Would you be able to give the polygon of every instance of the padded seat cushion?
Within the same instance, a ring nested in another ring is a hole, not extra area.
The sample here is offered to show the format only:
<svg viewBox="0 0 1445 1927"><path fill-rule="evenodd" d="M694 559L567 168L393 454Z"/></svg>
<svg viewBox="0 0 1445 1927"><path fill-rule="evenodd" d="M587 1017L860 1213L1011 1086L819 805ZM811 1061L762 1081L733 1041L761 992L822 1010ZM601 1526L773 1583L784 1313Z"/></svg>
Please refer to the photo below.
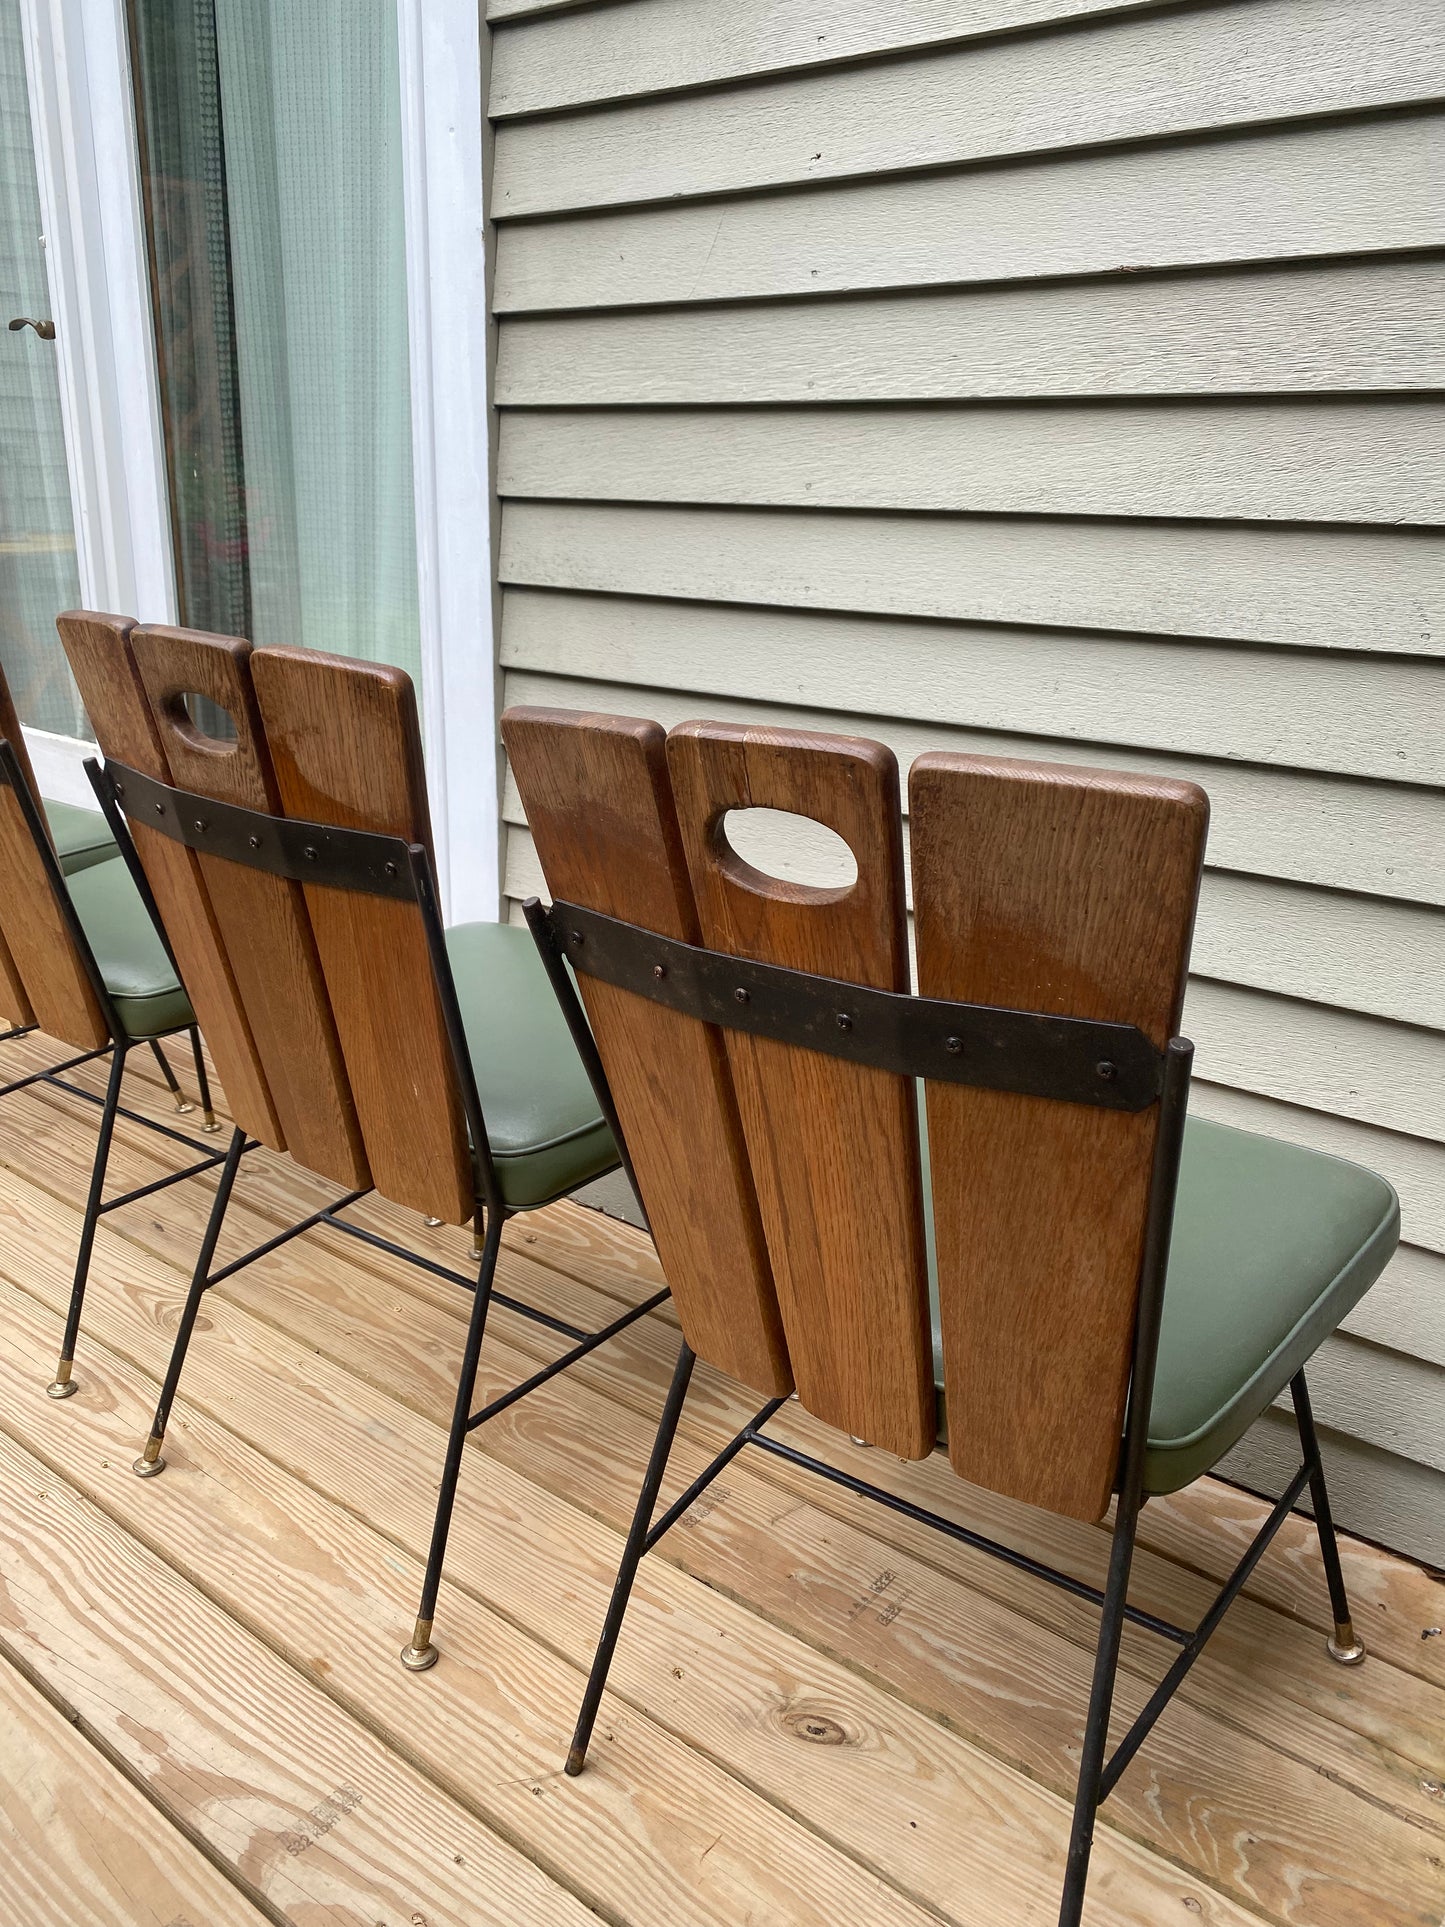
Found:
<svg viewBox="0 0 1445 1927"><path fill-rule="evenodd" d="M63 874L70 875L119 856L119 851L103 815L97 811L50 799L43 799L43 807Z"/></svg>
<svg viewBox="0 0 1445 1927"><path fill-rule="evenodd" d="M1210 1470L1262 1414L1379 1276L1399 1242L1399 1202L1386 1180L1347 1161L1195 1117L1186 1123L1145 1468L1145 1489L1155 1495L1176 1491ZM943 1418L941 1348L935 1304L934 1343L941 1426Z"/></svg>
<svg viewBox="0 0 1445 1927"><path fill-rule="evenodd" d="M126 865L119 861L99 861L69 878L70 895L128 1038L149 1039L193 1022L193 1012Z"/></svg>
<svg viewBox="0 0 1445 1927"><path fill-rule="evenodd" d="M446 932L446 941L480 1099L502 1193L509 1206L526 1207L548 1202L617 1167L619 1157L529 932L509 925L482 923L457 926Z"/></svg>

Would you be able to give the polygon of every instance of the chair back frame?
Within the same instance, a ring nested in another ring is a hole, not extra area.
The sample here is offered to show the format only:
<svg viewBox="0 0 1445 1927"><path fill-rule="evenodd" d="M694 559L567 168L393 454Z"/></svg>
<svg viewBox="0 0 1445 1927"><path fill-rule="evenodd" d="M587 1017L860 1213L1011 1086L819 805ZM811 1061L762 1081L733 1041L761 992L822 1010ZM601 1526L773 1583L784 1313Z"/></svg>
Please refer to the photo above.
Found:
<svg viewBox="0 0 1445 1927"><path fill-rule="evenodd" d="M107 1043L125 1040L126 1034L85 931L70 896L68 886L25 767L9 738L0 739L0 788L8 788L14 798L50 890L58 914L109 1035L96 1048L103 1051Z"/></svg>
<svg viewBox="0 0 1445 1927"><path fill-rule="evenodd" d="M1193 1051L1190 1040L1175 1036L1161 1051L1135 1026L879 991L684 943L562 899L545 905L535 897L524 902L524 915L631 1177L631 1163L601 1055L569 972L603 981L708 1023L901 1075L1127 1112L1158 1108L1125 1412L1114 1489L1139 1503Z"/></svg>
<svg viewBox="0 0 1445 1927"><path fill-rule="evenodd" d="M420 916L462 1111L469 1131L476 1207L502 1218L509 1216L492 1156L446 945L431 855L425 845L381 832L275 815L179 788L118 762L90 759L84 767L122 852L136 862L127 818L138 815L149 829L193 851L289 881L393 900L414 906Z"/></svg>

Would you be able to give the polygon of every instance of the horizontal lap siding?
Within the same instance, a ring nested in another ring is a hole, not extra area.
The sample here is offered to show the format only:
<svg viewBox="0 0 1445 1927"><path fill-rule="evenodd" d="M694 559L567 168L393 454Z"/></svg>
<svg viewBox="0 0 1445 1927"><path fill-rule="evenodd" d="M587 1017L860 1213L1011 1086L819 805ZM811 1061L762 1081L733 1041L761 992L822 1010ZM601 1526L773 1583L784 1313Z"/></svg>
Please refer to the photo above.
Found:
<svg viewBox="0 0 1445 1927"><path fill-rule="evenodd" d="M1214 818L1185 1020L1199 1047L1198 1111L1375 1165L1400 1189L1408 1244L1321 1358L1315 1377L1351 1524L1445 1561L1445 402L1445 14L1429 0L1262 0L1181 8L1058 0L831 0L803 11L760 0L616 0L584 7L492 0L503 589L502 659L507 698L655 715L766 718L876 734L907 764L926 747L1058 758L1193 777L1210 791ZM507 785L507 886L513 908L542 881L515 786ZM1230 1462L1242 1478L1274 1478L1283 1450L1272 1420ZM798 854L782 834L771 856L784 875Z"/></svg>

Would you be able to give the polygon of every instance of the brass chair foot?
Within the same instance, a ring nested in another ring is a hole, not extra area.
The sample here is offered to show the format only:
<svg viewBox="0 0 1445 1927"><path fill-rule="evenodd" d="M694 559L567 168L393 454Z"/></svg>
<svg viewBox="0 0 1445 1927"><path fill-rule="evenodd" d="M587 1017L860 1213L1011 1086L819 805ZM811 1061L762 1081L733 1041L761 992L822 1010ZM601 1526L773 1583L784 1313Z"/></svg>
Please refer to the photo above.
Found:
<svg viewBox="0 0 1445 1927"><path fill-rule="evenodd" d="M860 1449L872 1449L869 1441L857 1435L848 1435L850 1442Z"/></svg>
<svg viewBox="0 0 1445 1927"><path fill-rule="evenodd" d="M578 1777L584 1769L586 1748L574 1744L570 1749L564 1767L564 1773L570 1777Z"/></svg>
<svg viewBox="0 0 1445 1927"><path fill-rule="evenodd" d="M1366 1647L1358 1640L1350 1620L1336 1624L1333 1635L1327 1638L1327 1649L1332 1659L1343 1666L1359 1666L1366 1657Z"/></svg>
<svg viewBox="0 0 1445 1927"><path fill-rule="evenodd" d="M423 1218L424 1225L428 1228L437 1228L441 1226L443 1222L441 1218L427 1215Z"/></svg>
<svg viewBox="0 0 1445 1927"><path fill-rule="evenodd" d="M59 1376L45 1388L47 1396L55 1400L65 1399L75 1394L79 1388L78 1383L69 1376L69 1364L64 1367L65 1376Z"/></svg>
<svg viewBox="0 0 1445 1927"><path fill-rule="evenodd" d="M211 1109L206 1108L202 1128L206 1134L216 1134L222 1129L222 1125Z"/></svg>
<svg viewBox="0 0 1445 1927"><path fill-rule="evenodd" d="M428 1619L418 1619L415 1625L411 1643L401 1651L400 1658L404 1667L413 1672L421 1672L429 1669L436 1664L440 1656L439 1651L431 1642L432 1621Z"/></svg>
<svg viewBox="0 0 1445 1927"><path fill-rule="evenodd" d="M165 1469L166 1461L161 1455L163 1439L153 1434L147 1442L142 1456L133 1462L132 1470L137 1477L150 1478L158 1475Z"/></svg>
<svg viewBox="0 0 1445 1927"><path fill-rule="evenodd" d="M195 1104L182 1096L176 1098L174 1107L177 1113L184 1115L192 1113L195 1109Z"/></svg>

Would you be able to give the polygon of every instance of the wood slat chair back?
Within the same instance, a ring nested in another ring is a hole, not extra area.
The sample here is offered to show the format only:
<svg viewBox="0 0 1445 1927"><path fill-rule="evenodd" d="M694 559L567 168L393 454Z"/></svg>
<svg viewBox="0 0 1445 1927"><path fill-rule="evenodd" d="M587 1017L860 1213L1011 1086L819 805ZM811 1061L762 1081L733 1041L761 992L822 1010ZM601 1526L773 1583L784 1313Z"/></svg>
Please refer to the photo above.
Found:
<svg viewBox="0 0 1445 1927"><path fill-rule="evenodd" d="M375 1188L396 1202L457 1225L472 1219L477 1198L465 1113L420 909L415 903L337 887L305 884L304 897ZM419 724L412 681L401 670L296 648L267 646L254 651L249 664L282 811L292 817L397 836L430 849L431 837Z"/></svg>
<svg viewBox="0 0 1445 1927"><path fill-rule="evenodd" d="M738 1031L727 1032L727 1048L796 1383L802 1402L827 1422L909 1459L933 1448L935 1421L916 1097L909 1079ZM710 723L683 724L668 737L668 765L704 943L712 950L887 991L909 990L903 847L896 760L887 748L865 740ZM819 820L847 843L858 869L850 888L822 889L766 876L737 855L725 835L727 813L757 806Z"/></svg>
<svg viewBox="0 0 1445 1927"><path fill-rule="evenodd" d="M192 1006L219 1073L233 1120L245 1131L277 1151L287 1149L287 1142L196 854L128 813L129 829ZM57 628L105 760L123 764L167 785L175 782L132 648L133 622L119 616L80 611L60 615Z"/></svg>
<svg viewBox="0 0 1445 1927"><path fill-rule="evenodd" d="M1065 1515L1097 1521L1111 1500L1124 1415L1158 1104L1132 1113L930 1080L926 1090L950 1461L965 1479ZM1208 818L1208 800L1197 786L1148 776L932 753L914 763L910 776L911 853L920 995L1136 1026L1160 1051L1178 1029Z"/></svg>
<svg viewBox="0 0 1445 1927"><path fill-rule="evenodd" d="M56 898L18 796L9 783L0 783L0 994L4 999L4 1013L14 1024L37 1022L42 1030L82 1051L102 1048L109 1039L109 1026ZM26 744L5 678L0 670L0 738L9 743L37 808L44 817Z"/></svg>
<svg viewBox="0 0 1445 1927"><path fill-rule="evenodd" d="M793 1389L768 1255L722 1031L584 974L577 985L599 1045L652 1230L683 1326L695 1351L735 1377L771 1396ZM537 708L512 708L502 722L510 763L526 801L529 825L553 894L690 943L702 940L667 771L665 733L656 722Z"/></svg>
<svg viewBox="0 0 1445 1927"><path fill-rule="evenodd" d="M348 1189L368 1187L371 1181L359 1124L301 887L293 881L198 851L199 870L287 1147L302 1164ZM177 787L251 810L283 813L251 681L249 641L168 627L136 628L130 640L165 762ZM234 741L208 734L195 721L194 696L205 697L231 719Z"/></svg>
<svg viewBox="0 0 1445 1927"><path fill-rule="evenodd" d="M764 1391L784 1387L789 1366L804 1404L833 1425L910 1458L935 1442L934 1371L914 1078L733 1027L719 1028L592 975L577 950L578 980L689 1345L724 1370L755 1351L770 1308L761 1264L741 1280L713 1261L711 1225L746 1226L754 1197L783 1336L776 1374L737 1373ZM893 993L909 990L902 831L896 764L886 748L856 739L710 723L682 724L665 742L653 723L516 708L502 720L509 755L553 898L728 955ZM1073 1517L1102 1517L1117 1473L1159 1103L1118 1109L928 1077L926 1089L950 1458L964 1478ZM913 767L910 821L921 996L1134 1026L1161 1052L1177 1026L1207 824L1207 800L1195 786L1113 773L951 756L925 756ZM727 841L728 812L760 807L813 817L845 840L858 868L851 887L818 889L760 874ZM845 992L832 1021L851 1028ZM707 1198L689 1222L680 1200Z"/></svg>

